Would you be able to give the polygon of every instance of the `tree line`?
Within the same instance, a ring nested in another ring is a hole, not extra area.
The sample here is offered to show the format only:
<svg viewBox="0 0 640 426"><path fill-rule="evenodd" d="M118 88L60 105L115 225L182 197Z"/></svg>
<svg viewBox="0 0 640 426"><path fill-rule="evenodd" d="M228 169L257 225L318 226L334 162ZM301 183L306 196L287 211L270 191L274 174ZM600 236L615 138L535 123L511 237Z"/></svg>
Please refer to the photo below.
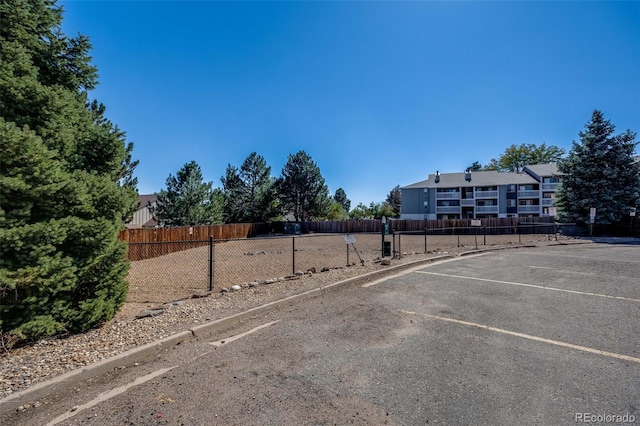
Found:
<svg viewBox="0 0 640 426"><path fill-rule="evenodd" d="M401 200L399 185L392 189L384 202L372 203L368 206L360 203L351 211L351 202L343 188L339 188L331 196L318 165L304 150L290 155L279 176L273 178L270 167L262 156L253 151L240 166L228 165L224 176L220 178L222 188L214 188L212 182L205 182L199 165L194 161L187 163L174 175L170 174L166 181L166 188L157 193L156 203L148 205L152 213L161 226L175 226L282 221L336 220L390 217L399 217Z"/></svg>

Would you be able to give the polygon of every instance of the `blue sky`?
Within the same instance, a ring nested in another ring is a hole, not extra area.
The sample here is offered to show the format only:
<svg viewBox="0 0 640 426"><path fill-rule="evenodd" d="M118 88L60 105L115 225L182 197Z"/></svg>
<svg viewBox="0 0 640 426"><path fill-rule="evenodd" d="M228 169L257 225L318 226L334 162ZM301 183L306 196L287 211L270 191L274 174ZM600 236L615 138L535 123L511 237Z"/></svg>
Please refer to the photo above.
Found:
<svg viewBox="0 0 640 426"><path fill-rule="evenodd" d="M238 166L254 151L264 157L275 176L279 176L289 154L304 150L317 162L332 195L341 186L354 205L383 201L391 189L425 179L430 172L460 172L475 161L485 164L512 144L545 142L568 150L596 108L621 131L629 129L640 133L640 2L278 2L62 1L65 10L63 30L67 35L85 34L92 40L94 64L99 68L100 84L91 96L106 104L108 118L126 132L134 147L140 193L153 193L165 187L166 178L192 159L198 162L206 179L218 187L228 164Z"/></svg>

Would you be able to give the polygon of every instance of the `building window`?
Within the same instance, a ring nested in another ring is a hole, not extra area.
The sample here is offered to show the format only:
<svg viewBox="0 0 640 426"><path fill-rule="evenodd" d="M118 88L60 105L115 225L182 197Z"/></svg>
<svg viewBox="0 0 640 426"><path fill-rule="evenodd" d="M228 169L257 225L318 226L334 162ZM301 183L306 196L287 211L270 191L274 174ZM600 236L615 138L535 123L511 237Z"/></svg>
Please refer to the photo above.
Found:
<svg viewBox="0 0 640 426"><path fill-rule="evenodd" d="M511 184L507 185L507 192L516 192L516 185L514 184Z"/></svg>
<svg viewBox="0 0 640 426"><path fill-rule="evenodd" d="M516 200L514 199L508 199L506 200L507 204L506 203L507 207L516 207Z"/></svg>

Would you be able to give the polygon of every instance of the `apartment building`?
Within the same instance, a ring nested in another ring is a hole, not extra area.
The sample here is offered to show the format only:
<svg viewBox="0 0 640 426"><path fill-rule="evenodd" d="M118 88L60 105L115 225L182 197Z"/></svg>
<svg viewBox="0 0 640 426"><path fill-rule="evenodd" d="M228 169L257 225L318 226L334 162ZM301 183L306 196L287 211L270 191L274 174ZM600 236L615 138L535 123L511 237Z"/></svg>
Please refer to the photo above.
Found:
<svg viewBox="0 0 640 426"><path fill-rule="evenodd" d="M401 210L401 219L446 219L526 217L550 216L549 208L554 206L555 193L558 183L556 164L537 164L523 167L522 172L502 172L491 171L433 174L429 174L428 179L401 188L402 199Z"/></svg>

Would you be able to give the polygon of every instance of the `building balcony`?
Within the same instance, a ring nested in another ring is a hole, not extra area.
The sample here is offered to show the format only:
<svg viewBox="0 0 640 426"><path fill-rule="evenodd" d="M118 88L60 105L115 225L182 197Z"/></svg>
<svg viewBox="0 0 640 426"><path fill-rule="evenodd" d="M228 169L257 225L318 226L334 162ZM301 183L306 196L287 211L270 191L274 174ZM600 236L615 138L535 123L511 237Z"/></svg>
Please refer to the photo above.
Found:
<svg viewBox="0 0 640 426"><path fill-rule="evenodd" d="M554 199L550 198L543 198L541 201L543 206L552 206L554 203Z"/></svg>
<svg viewBox="0 0 640 426"><path fill-rule="evenodd" d="M558 183L543 183L542 185L542 189L545 190L555 191L557 189Z"/></svg>
<svg viewBox="0 0 640 426"><path fill-rule="evenodd" d="M538 198L540 195L540 191L538 190L529 190L527 191L518 191L518 198Z"/></svg>
<svg viewBox="0 0 640 426"><path fill-rule="evenodd" d="M462 209L458 206L437 206L436 209L436 213L441 214L460 214Z"/></svg>
<svg viewBox="0 0 640 426"><path fill-rule="evenodd" d="M498 206L476 206L475 209L475 213L497 213L500 211L499 210Z"/></svg>
<svg viewBox="0 0 640 426"><path fill-rule="evenodd" d="M460 199L460 192L436 192L436 199Z"/></svg>
<svg viewBox="0 0 640 426"><path fill-rule="evenodd" d="M475 206L475 199L461 199L460 202L461 206L467 207L471 206Z"/></svg>
<svg viewBox="0 0 640 426"><path fill-rule="evenodd" d="M498 191L475 191L474 195L475 195L476 198L497 198L498 196Z"/></svg>
<svg viewBox="0 0 640 426"><path fill-rule="evenodd" d="M518 213L539 213L540 211L540 205L522 205L518 206Z"/></svg>

